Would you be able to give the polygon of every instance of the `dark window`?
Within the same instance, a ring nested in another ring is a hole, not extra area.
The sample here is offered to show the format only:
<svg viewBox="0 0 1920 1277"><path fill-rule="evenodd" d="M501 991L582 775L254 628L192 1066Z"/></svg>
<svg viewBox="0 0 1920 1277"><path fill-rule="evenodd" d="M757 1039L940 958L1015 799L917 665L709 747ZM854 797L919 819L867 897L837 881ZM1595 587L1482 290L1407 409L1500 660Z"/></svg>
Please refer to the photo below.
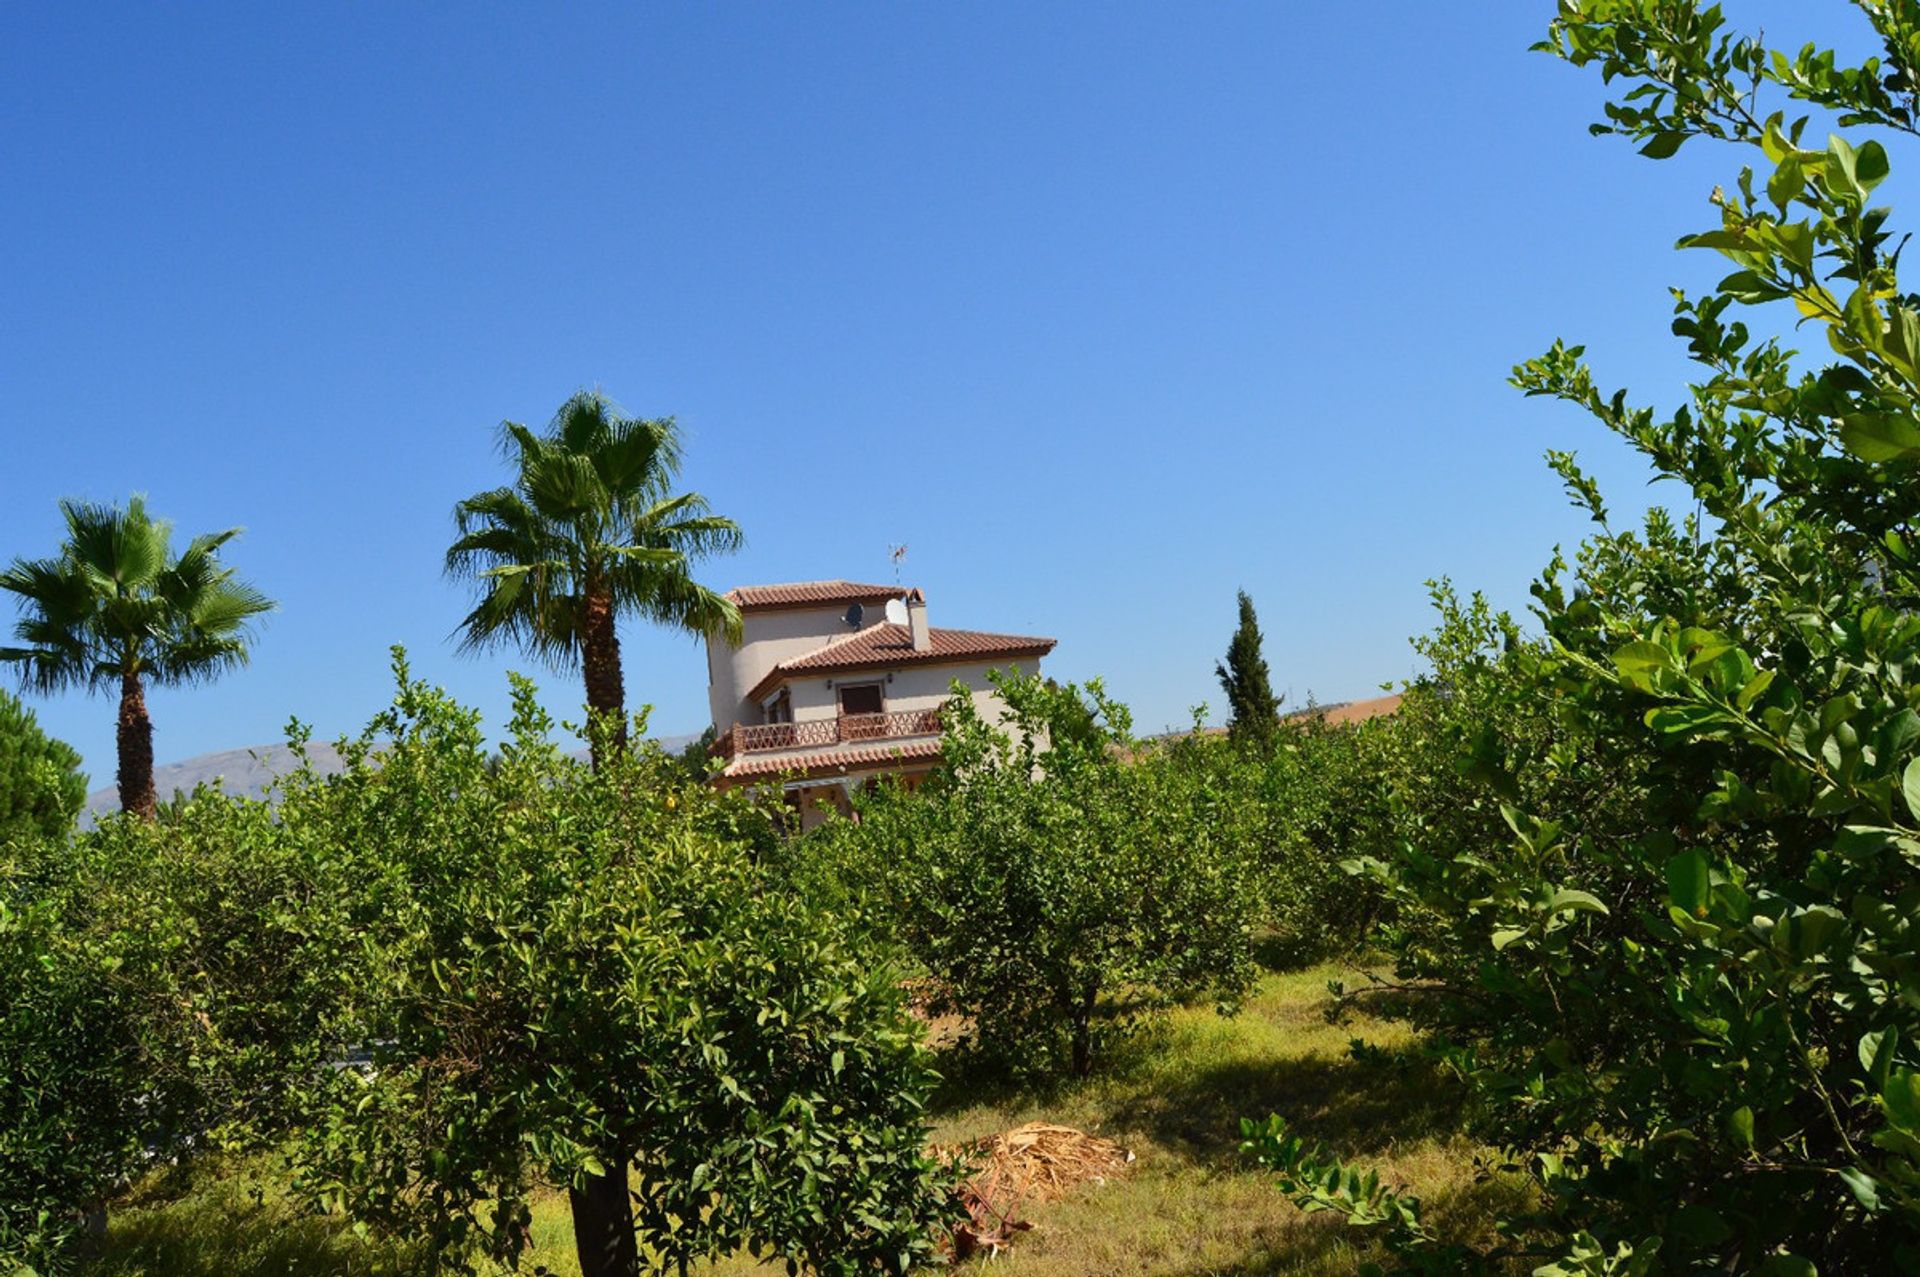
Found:
<svg viewBox="0 0 1920 1277"><path fill-rule="evenodd" d="M883 706L882 688L878 683L841 686L838 690L841 714L849 715L877 714L882 712Z"/></svg>

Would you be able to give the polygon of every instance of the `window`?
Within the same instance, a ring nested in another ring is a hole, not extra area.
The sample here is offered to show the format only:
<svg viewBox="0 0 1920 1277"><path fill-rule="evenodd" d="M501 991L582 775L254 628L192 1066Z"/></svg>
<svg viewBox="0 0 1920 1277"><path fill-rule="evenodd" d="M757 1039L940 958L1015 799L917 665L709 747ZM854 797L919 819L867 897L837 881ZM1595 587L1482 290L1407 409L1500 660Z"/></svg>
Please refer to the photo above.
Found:
<svg viewBox="0 0 1920 1277"><path fill-rule="evenodd" d="M778 695L764 705L765 721L770 724L777 723L791 723L793 719L792 706L790 692L783 688Z"/></svg>
<svg viewBox="0 0 1920 1277"><path fill-rule="evenodd" d="M878 682L865 684L841 685L838 689L840 712L844 715L878 714L883 712L883 700L882 687Z"/></svg>

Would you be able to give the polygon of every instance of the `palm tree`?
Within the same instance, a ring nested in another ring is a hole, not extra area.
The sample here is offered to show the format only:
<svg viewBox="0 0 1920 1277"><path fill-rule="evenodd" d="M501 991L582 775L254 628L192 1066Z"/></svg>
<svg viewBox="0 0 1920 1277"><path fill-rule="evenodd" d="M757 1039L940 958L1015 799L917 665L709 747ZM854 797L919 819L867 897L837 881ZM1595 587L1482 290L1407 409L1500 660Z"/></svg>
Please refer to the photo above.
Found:
<svg viewBox="0 0 1920 1277"><path fill-rule="evenodd" d="M633 615L700 635L717 629L738 638L741 620L732 603L692 579L692 563L711 554L733 552L743 541L734 521L713 514L701 494L671 492L683 456L674 420L629 418L598 393L581 392L562 405L543 435L511 421L501 425L501 448L517 471L512 485L481 492L456 505L457 538L445 556L448 574L476 582L479 600L459 628L462 650L486 649L509 640L555 668L582 668L589 713L604 722L616 749L626 742L624 689L616 625L622 615ZM599 733L592 733L594 760L599 762Z"/></svg>
<svg viewBox="0 0 1920 1277"><path fill-rule="evenodd" d="M17 559L0 577L0 588L17 595L21 610L14 635L24 646L0 648L0 659L17 665L23 687L44 694L79 686L95 692L119 686L117 783L123 810L150 821L155 815L152 727L145 700L145 686L194 685L247 662L252 641L250 622L275 605L219 562L218 551L241 531L237 528L196 537L176 559L170 550L171 524L149 516L143 497L135 494L124 508L67 500L60 502L68 534L57 556L38 560Z"/></svg>

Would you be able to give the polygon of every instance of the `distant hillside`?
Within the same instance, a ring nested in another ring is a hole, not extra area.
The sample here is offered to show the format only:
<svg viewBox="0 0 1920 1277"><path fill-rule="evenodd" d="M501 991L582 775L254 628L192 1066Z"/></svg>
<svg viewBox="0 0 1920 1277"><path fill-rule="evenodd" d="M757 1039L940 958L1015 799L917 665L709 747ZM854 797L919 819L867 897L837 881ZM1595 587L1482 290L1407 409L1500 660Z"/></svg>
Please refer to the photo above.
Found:
<svg viewBox="0 0 1920 1277"><path fill-rule="evenodd" d="M291 749L282 743L210 753L155 767L155 788L161 802L166 802L177 792L190 792L203 783L213 783L227 793L257 798L263 796L274 779L297 769L297 761ZM119 809L118 786L108 786L90 794L82 816L82 824ZM315 741L309 744L307 754L315 769L323 775L337 774L344 768L335 745ZM654 738L668 753L678 752L698 738L696 733Z"/></svg>

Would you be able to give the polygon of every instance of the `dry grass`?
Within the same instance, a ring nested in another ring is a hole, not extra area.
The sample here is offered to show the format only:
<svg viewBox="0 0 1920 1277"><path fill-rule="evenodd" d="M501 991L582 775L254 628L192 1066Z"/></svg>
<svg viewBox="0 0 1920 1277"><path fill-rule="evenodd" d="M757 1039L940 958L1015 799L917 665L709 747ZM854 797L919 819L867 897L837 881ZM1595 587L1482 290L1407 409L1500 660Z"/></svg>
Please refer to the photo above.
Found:
<svg viewBox="0 0 1920 1277"><path fill-rule="evenodd" d="M1493 1210L1516 1190L1499 1182L1476 1182L1473 1147L1450 1131L1454 1120L1446 1088L1429 1077L1403 1076L1349 1059L1346 1043L1355 1036L1388 1048L1407 1040L1400 1024L1361 1015L1338 1027L1325 1021L1326 981L1344 973L1325 967L1267 977L1240 1015L1226 1020L1201 1007L1178 1012L1149 1039L1137 1042L1100 1077L1044 1094L955 1083L941 1099L936 1138L945 1144L975 1139L1032 1121L1063 1122L1131 1148L1138 1160L1126 1174L1026 1210L1036 1227L986 1266L997 1277L1105 1277L1118 1274L1351 1275L1369 1255L1336 1220L1300 1214L1276 1193L1268 1177L1236 1163L1239 1118L1280 1112L1293 1126L1419 1193L1444 1227L1470 1236L1482 1233ZM267 1277L418 1273L423 1267L407 1250L360 1241L342 1228L293 1213L270 1182L242 1173L169 1191L158 1186L116 1213L100 1272L121 1277ZM564 1198L553 1196L536 1203L534 1262L562 1276L576 1271ZM718 1265L713 1273L773 1272L741 1261Z"/></svg>

